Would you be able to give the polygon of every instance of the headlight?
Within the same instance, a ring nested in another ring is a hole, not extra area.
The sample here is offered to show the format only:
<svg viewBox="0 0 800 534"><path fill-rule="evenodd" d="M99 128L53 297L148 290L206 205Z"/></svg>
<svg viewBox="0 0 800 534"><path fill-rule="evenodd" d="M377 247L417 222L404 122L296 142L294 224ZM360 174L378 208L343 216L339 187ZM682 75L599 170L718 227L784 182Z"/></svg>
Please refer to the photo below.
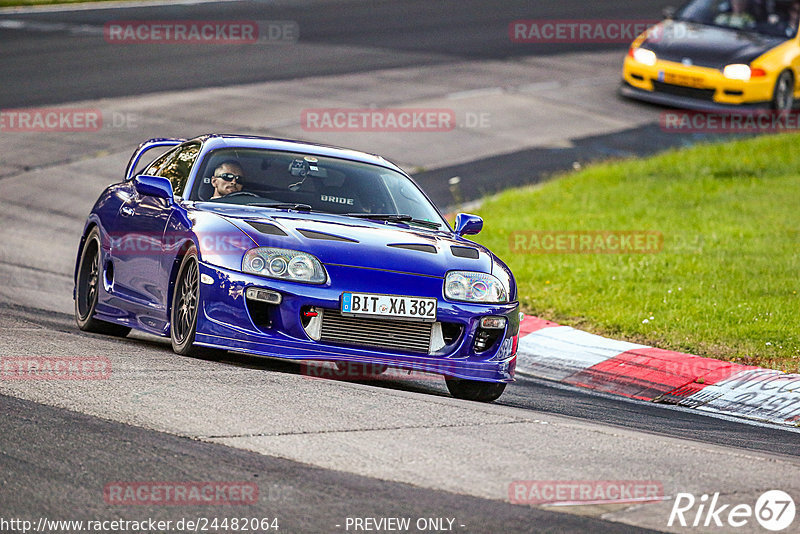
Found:
<svg viewBox="0 0 800 534"><path fill-rule="evenodd" d="M327 275L325 269L317 258L304 252L275 248L262 247L249 250L244 256L241 271L268 277L307 283L323 283L327 281Z"/></svg>
<svg viewBox="0 0 800 534"><path fill-rule="evenodd" d="M746 81L751 78L751 70L749 66L744 64L731 64L724 67L723 72L723 76L730 79L741 80Z"/></svg>
<svg viewBox="0 0 800 534"><path fill-rule="evenodd" d="M499 279L490 274L467 271L450 271L445 278L444 294L447 299L457 301L489 303L506 303L508 299L508 292Z"/></svg>
<svg viewBox="0 0 800 534"><path fill-rule="evenodd" d="M657 58L656 54L652 51L647 49L641 48L637 48L633 53L633 58L637 61L643 64L648 66L652 66L656 64Z"/></svg>

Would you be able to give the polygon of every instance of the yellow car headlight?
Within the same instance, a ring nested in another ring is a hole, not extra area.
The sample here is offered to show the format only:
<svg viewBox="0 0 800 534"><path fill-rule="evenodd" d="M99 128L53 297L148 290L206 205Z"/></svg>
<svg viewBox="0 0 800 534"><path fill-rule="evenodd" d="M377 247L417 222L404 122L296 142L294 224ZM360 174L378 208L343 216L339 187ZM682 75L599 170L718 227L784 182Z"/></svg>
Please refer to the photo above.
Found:
<svg viewBox="0 0 800 534"><path fill-rule="evenodd" d="M751 70L749 65L741 64L731 64L724 67L723 72L723 76L728 79L748 81L751 77Z"/></svg>
<svg viewBox="0 0 800 534"><path fill-rule="evenodd" d="M642 48L638 48L633 51L633 58L637 61L643 64L648 66L652 66L656 64L657 59L656 55L653 51L646 49Z"/></svg>

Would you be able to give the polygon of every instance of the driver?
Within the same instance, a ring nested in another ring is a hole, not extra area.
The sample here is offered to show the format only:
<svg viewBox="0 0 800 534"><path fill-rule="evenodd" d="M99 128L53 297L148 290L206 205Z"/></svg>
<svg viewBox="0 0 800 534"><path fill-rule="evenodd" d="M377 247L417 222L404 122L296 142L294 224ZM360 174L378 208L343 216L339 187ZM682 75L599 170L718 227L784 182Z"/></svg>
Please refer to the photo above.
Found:
<svg viewBox="0 0 800 534"><path fill-rule="evenodd" d="M788 28L792 35L798 29L798 25L800 25L800 0L795 0L789 7L788 14L788 18L787 22Z"/></svg>
<svg viewBox="0 0 800 534"><path fill-rule="evenodd" d="M731 0L731 10L727 12L719 14L714 20L714 24L735 28L744 29L752 27L755 23L754 17L748 10L748 0Z"/></svg>
<svg viewBox="0 0 800 534"><path fill-rule="evenodd" d="M214 193L211 199L221 198L230 194L242 191L245 178L243 169L237 161L233 160L228 160L217 166L211 179L211 184L214 189Z"/></svg>

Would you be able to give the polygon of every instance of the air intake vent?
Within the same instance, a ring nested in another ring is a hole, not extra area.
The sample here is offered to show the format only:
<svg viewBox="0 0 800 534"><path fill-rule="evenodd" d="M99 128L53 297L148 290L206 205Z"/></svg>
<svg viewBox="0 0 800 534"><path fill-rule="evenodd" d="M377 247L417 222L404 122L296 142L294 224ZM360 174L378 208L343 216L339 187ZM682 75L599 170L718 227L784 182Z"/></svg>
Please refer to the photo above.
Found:
<svg viewBox="0 0 800 534"><path fill-rule="evenodd" d="M437 249L433 245L423 244L390 244L386 246L392 247L431 253L437 253Z"/></svg>
<svg viewBox="0 0 800 534"><path fill-rule="evenodd" d="M452 252L453 256L464 258L473 259L479 259L479 252L476 248L457 246L454 245L450 247Z"/></svg>
<svg viewBox="0 0 800 534"><path fill-rule="evenodd" d="M324 341L348 345L390 349L394 351L425 353L429 351L433 323L429 323L384 319L379 319L343 316L338 310L325 309L323 315L320 339Z"/></svg>
<svg viewBox="0 0 800 534"><path fill-rule="evenodd" d="M247 223L258 231L264 234L272 235L287 236L285 232L275 225L270 223L266 223L257 221L246 221Z"/></svg>
<svg viewBox="0 0 800 534"><path fill-rule="evenodd" d="M320 232L310 230L302 229L298 229L298 232L304 236L310 239L326 240L347 242L358 243L358 241L356 240L344 237Z"/></svg>

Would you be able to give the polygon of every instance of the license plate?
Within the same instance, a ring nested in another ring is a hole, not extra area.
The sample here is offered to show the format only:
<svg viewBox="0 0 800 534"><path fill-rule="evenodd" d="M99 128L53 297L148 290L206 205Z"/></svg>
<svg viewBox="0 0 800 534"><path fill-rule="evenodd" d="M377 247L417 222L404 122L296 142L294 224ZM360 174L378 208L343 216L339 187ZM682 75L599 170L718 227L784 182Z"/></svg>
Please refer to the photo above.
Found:
<svg viewBox="0 0 800 534"><path fill-rule="evenodd" d="M356 293L346 292L342 294L341 313L345 315L397 318L430 322L436 321L437 299L435 298L363 293Z"/></svg>
<svg viewBox="0 0 800 534"><path fill-rule="evenodd" d="M705 86L705 81L703 77L686 75L660 71L658 77L660 81L675 85L697 88L701 88Z"/></svg>

